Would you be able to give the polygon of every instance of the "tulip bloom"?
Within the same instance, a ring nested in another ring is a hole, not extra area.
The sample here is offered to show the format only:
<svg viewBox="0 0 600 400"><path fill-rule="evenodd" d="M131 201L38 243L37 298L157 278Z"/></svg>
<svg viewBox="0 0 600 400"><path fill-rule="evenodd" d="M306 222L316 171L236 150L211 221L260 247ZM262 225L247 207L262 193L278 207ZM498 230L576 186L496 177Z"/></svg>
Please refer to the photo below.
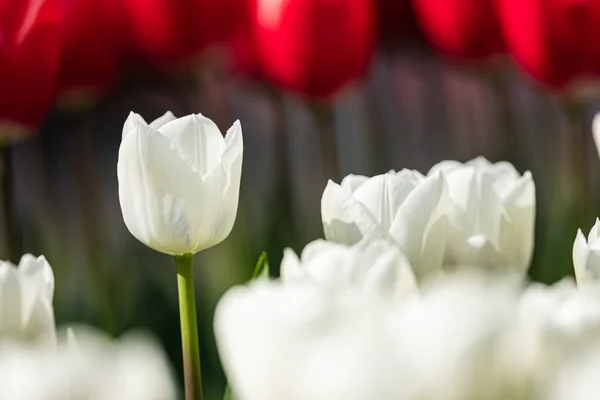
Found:
<svg viewBox="0 0 600 400"><path fill-rule="evenodd" d="M374 50L374 10L370 0L288 0L284 1L254 0L252 21L261 68L267 78L286 89L315 97L328 97L366 72Z"/></svg>
<svg viewBox="0 0 600 400"><path fill-rule="evenodd" d="M448 268L471 266L487 268L501 268L526 274L533 250L535 217L535 186L529 171L521 176L509 162L492 163L480 157L463 164L455 161L443 161L433 167L428 175L437 176L442 172L448 189L440 203L440 211L450 222L447 233L446 253L443 264Z"/></svg>
<svg viewBox="0 0 600 400"><path fill-rule="evenodd" d="M600 31L600 1L583 1L561 0L550 1L536 0L529 1L511 0L498 0L497 4L502 26L508 49L519 65L532 77L539 82L552 88L563 89L577 77L600 74L600 59L592 49Z"/></svg>
<svg viewBox="0 0 600 400"><path fill-rule="evenodd" d="M188 61L199 55L212 44L223 42L232 34L243 14L243 0L204 0L200 1L192 0L126 0L123 2L132 40L133 53L142 60L158 66Z"/></svg>
<svg viewBox="0 0 600 400"><path fill-rule="evenodd" d="M171 400L178 398L172 372L166 356L155 340L146 334L136 333L127 333L117 340L113 340L106 334L84 326L77 326L64 334L60 333L57 345L50 348L11 346L2 349L0 360L0 398L5 399L67 400L88 399Z"/></svg>
<svg viewBox="0 0 600 400"><path fill-rule="evenodd" d="M494 6L494 0L412 0L417 19L427 38L444 53L459 59L476 60L487 59L504 51L504 42Z"/></svg>
<svg viewBox="0 0 600 400"><path fill-rule="evenodd" d="M600 282L600 221L598 218L586 238L579 228L573 247L573 261L575 273L578 285L597 284Z"/></svg>
<svg viewBox="0 0 600 400"><path fill-rule="evenodd" d="M66 17L63 57L59 79L60 91L59 95L69 100L84 100L89 96L93 96L106 90L115 80L119 71L122 53L121 44L124 40L126 33L119 1L113 0L80 0L67 2L69 6Z"/></svg>
<svg viewBox="0 0 600 400"><path fill-rule="evenodd" d="M62 0L0 0L0 142L21 136L41 124L47 113L55 96L57 78L60 60L62 39L61 29L64 13Z"/></svg>
<svg viewBox="0 0 600 400"><path fill-rule="evenodd" d="M0 261L0 344L3 340L30 341L54 343L56 335L53 308L52 304L54 293L54 276L51 268L43 255L37 258L27 253L21 258L18 267L7 261Z"/></svg>
<svg viewBox="0 0 600 400"><path fill-rule="evenodd" d="M355 290L372 295L381 296L404 296L416 290L416 281L410 265L398 247L383 241L364 241L351 246L318 240L307 245L303 250L300 258L290 249L286 249L281 264L281 278L284 283L310 282L327 287Z"/></svg>
<svg viewBox="0 0 600 400"><path fill-rule="evenodd" d="M145 245L165 254L176 255L192 254L218 244L227 237L232 229L237 212L243 150L241 127L237 120L224 138L216 125L209 119L199 114L177 119L169 113L148 125L138 114L131 113L125 122L118 160L119 197L124 221L132 235Z"/></svg>
<svg viewBox="0 0 600 400"><path fill-rule="evenodd" d="M410 262L418 278L439 272L444 252L445 218L436 212L443 192L444 180L441 175L425 177L417 171L403 170L399 172L391 172L370 178L362 176L352 175L345 177L339 185L330 180L323 193L321 203L321 215L326 239L340 243L351 244L359 242L363 238L370 239L391 240L398 244Z"/></svg>

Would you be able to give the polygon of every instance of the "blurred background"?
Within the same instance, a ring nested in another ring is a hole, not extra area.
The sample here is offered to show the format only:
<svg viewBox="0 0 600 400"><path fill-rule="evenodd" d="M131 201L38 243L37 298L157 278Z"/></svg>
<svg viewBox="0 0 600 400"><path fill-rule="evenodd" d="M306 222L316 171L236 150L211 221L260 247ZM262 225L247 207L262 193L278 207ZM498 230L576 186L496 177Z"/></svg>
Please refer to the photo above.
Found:
<svg viewBox="0 0 600 400"><path fill-rule="evenodd" d="M328 178L338 181L349 173L371 175L409 167L423 172L442 159L467 160L481 154L492 161L509 160L522 172L531 169L537 186L536 248L530 278L549 283L572 273L571 248L578 227L587 232L600 212L600 163L591 137L591 121L600 104L595 99L595 82L600 76L600 0L45 0L0 0L0 131L2 196L0 258L18 261L22 253L45 254L56 274L55 314L59 324L77 321L89 322L116 335L137 326L158 335L179 374L181 361L175 265L171 258L148 249L131 237L123 223L118 200L116 166L123 122L132 109L150 121L171 109L177 116L201 112L215 121L224 133L237 118L242 122L245 151L239 213L233 232L225 242L196 256L196 283L206 398L221 399L225 382L212 334L212 314L219 297L231 286L248 280L260 252L267 249L275 276L284 246L300 251L307 242L322 236L319 200Z"/></svg>

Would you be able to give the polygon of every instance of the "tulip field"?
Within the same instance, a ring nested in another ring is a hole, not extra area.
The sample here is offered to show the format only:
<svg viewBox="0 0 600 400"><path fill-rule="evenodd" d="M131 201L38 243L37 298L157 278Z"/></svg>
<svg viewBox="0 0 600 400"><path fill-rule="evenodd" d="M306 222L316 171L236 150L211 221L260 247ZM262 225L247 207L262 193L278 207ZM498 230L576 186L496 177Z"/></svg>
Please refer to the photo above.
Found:
<svg viewBox="0 0 600 400"><path fill-rule="evenodd" d="M0 0L0 400L600 400L600 101L600 54L594 45L600 25L600 0Z"/></svg>

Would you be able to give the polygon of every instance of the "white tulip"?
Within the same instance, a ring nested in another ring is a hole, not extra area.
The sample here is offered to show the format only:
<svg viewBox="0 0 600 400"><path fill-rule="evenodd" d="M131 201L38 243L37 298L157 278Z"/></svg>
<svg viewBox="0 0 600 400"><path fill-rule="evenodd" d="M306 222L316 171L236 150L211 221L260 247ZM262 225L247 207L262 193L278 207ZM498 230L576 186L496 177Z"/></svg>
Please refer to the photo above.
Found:
<svg viewBox="0 0 600 400"><path fill-rule="evenodd" d="M598 378L598 371L600 371L600 345L592 346L583 353L578 353L573 356L571 360L564 365L559 372L557 377L554 382L550 387L549 394L545 397L549 400L590 400L600 398L600 381Z"/></svg>
<svg viewBox="0 0 600 400"><path fill-rule="evenodd" d="M393 399L411 400L432 399L460 400L467 399L484 399L488 400L521 399L521 394L516 392L507 397L505 391L502 372L498 363L497 353L507 324L512 318L520 289L519 281L500 276L488 277L477 271L462 272L444 276L423 289L421 297L413 297L403 304L397 319L395 329L395 348L387 351L395 351L398 358L397 384L402 392Z"/></svg>
<svg viewBox="0 0 600 400"><path fill-rule="evenodd" d="M592 124L592 129L593 137L596 149L600 157L600 113L599 113L594 116L594 118Z"/></svg>
<svg viewBox="0 0 600 400"><path fill-rule="evenodd" d="M375 299L352 295L309 284L280 284L276 282L257 282L248 287L236 287L227 292L217 306L215 317L215 334L222 363L234 395L241 400L342 400L397 399L399 374L392 341L394 337L388 328L391 316L387 307Z"/></svg>
<svg viewBox="0 0 600 400"><path fill-rule="evenodd" d="M441 203L442 212L448 217L450 223L447 232L446 254L444 260L445 270L461 266L474 266L492 269L499 268L524 274L528 269L533 249L535 216L535 186L529 171L521 176L509 162L491 163L480 156L464 164L454 161L444 161L434 166L427 175L436 176L442 171L448 187Z"/></svg>
<svg viewBox="0 0 600 400"><path fill-rule="evenodd" d="M572 279L566 277L564 280L551 286L532 284L525 291L520 299L514 321L509 327L500 354L507 380L513 389L529 390L530 398L537 398L542 395L554 379L557 371L568 358L600 338L600 294L592 290L579 290Z"/></svg>
<svg viewBox="0 0 600 400"><path fill-rule="evenodd" d="M199 114L176 118L169 113L148 125L138 114L131 113L125 122L118 163L119 197L124 220L130 232L142 243L160 252L172 255L192 254L220 243L228 236L232 229L237 213L243 151L241 127L237 120L224 137L215 124L209 119Z"/></svg>
<svg viewBox="0 0 600 400"><path fill-rule="evenodd" d="M292 283L258 282L246 287L233 288L219 301L215 316L215 334L222 362L234 394L242 400L278 400L282 399L341 400L387 399L402 400L437 399L459 400L466 399L502 399L500 376L496 374L496 349L505 325L511 316L517 299L518 285L503 279L492 280L459 274L451 277L443 277L419 296L411 296L405 299L357 296L347 291L301 282Z"/></svg>
<svg viewBox="0 0 600 400"><path fill-rule="evenodd" d="M75 341L61 337L58 342L56 348L25 347L13 346L0 349L0 397L4 400L99 400L131 399L170 400L177 398L172 374L165 355L156 342L146 335L135 333L128 334L117 341L113 341L103 334L90 328L77 328L75 332Z"/></svg>
<svg viewBox="0 0 600 400"><path fill-rule="evenodd" d="M340 185L329 181L322 196L321 207L322 220L326 239L339 243L350 244L356 243L363 239L383 239L396 242L409 260L418 278L438 272L444 253L446 219L437 212L438 206L444 187L444 180L441 174L425 178L420 172L405 169L399 172L391 172L370 178L362 176L350 175L343 179Z"/></svg>
<svg viewBox="0 0 600 400"><path fill-rule="evenodd" d="M53 306L52 306L54 291L54 276L51 268L43 255L37 258L29 254L22 256L18 267L7 261L0 261L0 343L4 340L46 342L53 343L56 335Z"/></svg>
<svg viewBox="0 0 600 400"><path fill-rule="evenodd" d="M292 249L286 249L281 264L281 278L284 283L294 283L307 281L336 288L356 289L373 295L384 296L404 296L416 291L416 281L410 265L398 247L386 241L363 241L351 246L320 240L316 240L305 247L299 259Z"/></svg>
<svg viewBox="0 0 600 400"><path fill-rule="evenodd" d="M596 218L596 222L589 232L587 239L579 229L573 246L573 261L576 279L579 286L590 285L596 285L600 283L600 220Z"/></svg>

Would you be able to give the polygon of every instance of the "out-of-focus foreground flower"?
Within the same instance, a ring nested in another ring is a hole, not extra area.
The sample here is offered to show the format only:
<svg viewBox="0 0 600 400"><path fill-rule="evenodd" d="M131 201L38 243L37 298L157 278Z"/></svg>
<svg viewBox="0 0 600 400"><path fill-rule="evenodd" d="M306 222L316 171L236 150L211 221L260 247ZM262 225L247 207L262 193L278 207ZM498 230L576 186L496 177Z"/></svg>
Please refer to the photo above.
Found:
<svg viewBox="0 0 600 400"><path fill-rule="evenodd" d="M339 289L353 289L375 296L406 296L416 290L416 281L410 265L398 247L391 244L386 241L363 241L351 246L321 240L317 240L307 245L303 250L300 258L290 249L285 249L281 267L281 277L283 282L290 284L307 282Z"/></svg>
<svg viewBox="0 0 600 400"><path fill-rule="evenodd" d="M55 348L8 346L0 348L0 398L7 400L72 400L89 399L100 400L133 399L170 400L176 398L176 392L172 375L164 354L158 345L150 338L143 334L129 333L116 342L91 328L82 328L73 330L72 338L62 335Z"/></svg>
<svg viewBox="0 0 600 400"><path fill-rule="evenodd" d="M216 125L209 119L199 114L178 118L169 113L148 125L139 114L131 113L124 125L118 164L119 196L124 221L132 235L145 245L165 254L176 255L191 254L218 244L227 237L232 229L237 213L243 151L242 133L239 121L235 122L224 138Z"/></svg>
<svg viewBox="0 0 600 400"><path fill-rule="evenodd" d="M0 261L0 343L7 340L16 341L39 342L49 344L54 343L56 336L54 313L52 304L54 292L54 276L51 267L43 256L36 258L29 254L22 256L18 267L7 261Z"/></svg>

